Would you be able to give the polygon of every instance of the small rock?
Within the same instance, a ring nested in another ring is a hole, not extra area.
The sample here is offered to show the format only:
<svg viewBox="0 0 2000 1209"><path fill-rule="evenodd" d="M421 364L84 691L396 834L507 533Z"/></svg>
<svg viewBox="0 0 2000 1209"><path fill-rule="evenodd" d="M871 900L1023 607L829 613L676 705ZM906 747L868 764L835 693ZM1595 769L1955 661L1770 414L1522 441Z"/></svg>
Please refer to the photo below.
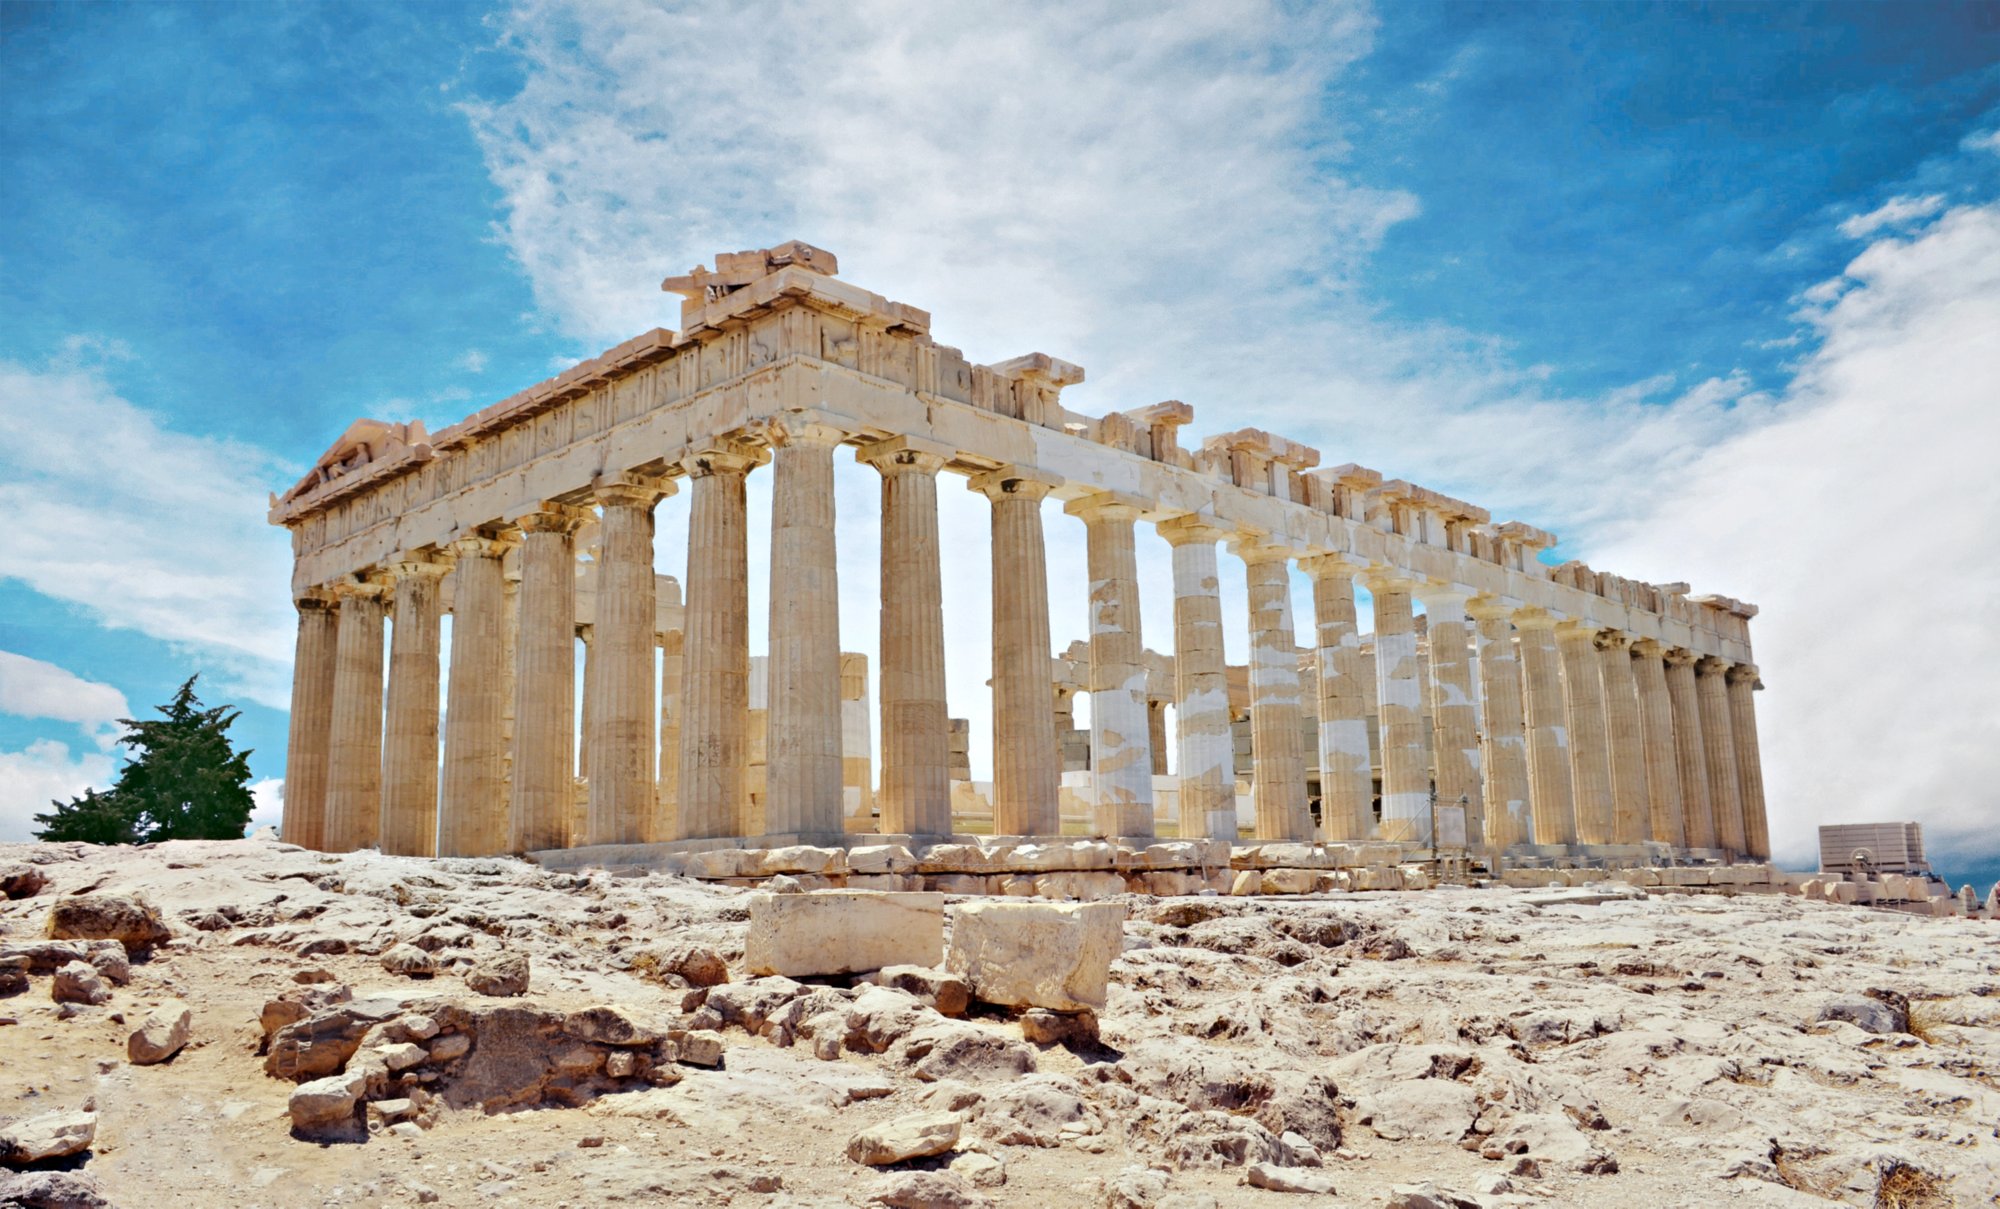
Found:
<svg viewBox="0 0 2000 1209"><path fill-rule="evenodd" d="M347 1072L300 1084L290 1095L288 1107L294 1129L308 1136L351 1125L359 1098L366 1086L366 1076L358 1072Z"/></svg>
<svg viewBox="0 0 2000 1209"><path fill-rule="evenodd" d="M85 960L95 967L101 975L115 985L125 985L130 982L131 976L129 956L121 943L112 940L86 942L87 950Z"/></svg>
<svg viewBox="0 0 2000 1209"><path fill-rule="evenodd" d="M712 1068L720 1066L723 1060L723 1039L720 1033L710 1030L692 1030L685 1033L678 1041L678 1061L685 1064Z"/></svg>
<svg viewBox="0 0 2000 1209"><path fill-rule="evenodd" d="M404 1033L413 1040L424 1041L436 1036L439 1031L439 1026L434 1018L420 1014L404 1017L401 1022Z"/></svg>
<svg viewBox="0 0 2000 1209"><path fill-rule="evenodd" d="M1445 1188L1440 1188L1429 1181L1414 1185L1397 1185L1392 1187L1390 1196L1383 1209L1484 1209L1477 1198Z"/></svg>
<svg viewBox="0 0 2000 1209"><path fill-rule="evenodd" d="M962 1017L970 1007L971 988L964 978L946 971L911 965L894 965L865 976L863 980L874 984L908 992L947 1017Z"/></svg>
<svg viewBox="0 0 2000 1209"><path fill-rule="evenodd" d="M641 1023L625 1008L603 1004L571 1013L564 1019L563 1030L570 1037L591 1043L621 1047L650 1047L660 1040L659 1032Z"/></svg>
<svg viewBox="0 0 2000 1209"><path fill-rule="evenodd" d="M46 925L47 935L53 939L118 940L131 953L142 952L171 939L171 934L156 909L136 897L96 893L60 899L52 906Z"/></svg>
<svg viewBox="0 0 2000 1209"><path fill-rule="evenodd" d="M1036 1045L1095 1045L1099 1039L1098 1021L1094 1013L1088 1011L1076 1012L1059 1012L1039 1008L1026 1011L1019 1017L1024 1040Z"/></svg>
<svg viewBox="0 0 2000 1209"><path fill-rule="evenodd" d="M335 977L332 973L324 969L315 967L298 970L292 977L294 982L303 985L308 985L332 982Z"/></svg>
<svg viewBox="0 0 2000 1209"><path fill-rule="evenodd" d="M462 1032L440 1036L431 1042L429 1049L431 1060L439 1062L448 1062L464 1056L471 1049L471 1038Z"/></svg>
<svg viewBox="0 0 2000 1209"><path fill-rule="evenodd" d="M629 1051L619 1050L608 1055L606 1059L605 1072L610 1078L631 1078L637 1071L638 1063L637 1056Z"/></svg>
<svg viewBox="0 0 2000 1209"><path fill-rule="evenodd" d="M13 1165L23 1165L76 1154L89 1148L94 1140L96 1117L95 1112L54 1112L0 1126L0 1161Z"/></svg>
<svg viewBox="0 0 2000 1209"><path fill-rule="evenodd" d="M386 1122L394 1122L409 1116L415 1111L416 1107L412 1099L400 1097L369 1102L366 1108L370 1116Z"/></svg>
<svg viewBox="0 0 2000 1209"><path fill-rule="evenodd" d="M423 1136L423 1128L415 1122L404 1121L388 1126L387 1133L408 1140L417 1140Z"/></svg>
<svg viewBox="0 0 2000 1209"><path fill-rule="evenodd" d="M887 1206L891 1209L984 1209L992 1203L972 1188L964 1179L949 1172L925 1171L906 1171L888 1174L872 1189L868 1203Z"/></svg>
<svg viewBox="0 0 2000 1209"><path fill-rule="evenodd" d="M0 867L0 895L10 900L22 899L36 895L46 884L46 875L34 865L11 863Z"/></svg>
<svg viewBox="0 0 2000 1209"><path fill-rule="evenodd" d="M185 1046L191 1036L191 1012L185 1001L169 1000L150 1011L138 1028L129 1035L127 1046L129 1060L136 1065L151 1065L170 1059Z"/></svg>
<svg viewBox="0 0 2000 1209"><path fill-rule="evenodd" d="M430 1055L425 1047L411 1042L404 1042L374 1047L376 1052L390 1071L399 1071L408 1069L421 1064L429 1059Z"/></svg>
<svg viewBox="0 0 2000 1209"><path fill-rule="evenodd" d="M981 1152L970 1151L956 1156L949 1165L949 1170L977 1187L997 1187L1006 1184L1006 1175L1004 1166L998 1158Z"/></svg>
<svg viewBox="0 0 2000 1209"><path fill-rule="evenodd" d="M440 1199L439 1194L435 1189L421 1183L410 1183L405 1186L419 1204L437 1203Z"/></svg>
<svg viewBox="0 0 2000 1209"><path fill-rule="evenodd" d="M95 967L85 962L75 961L67 964L56 971L51 987L51 998L58 1003L102 1004L110 1000L112 993Z"/></svg>
<svg viewBox="0 0 2000 1209"><path fill-rule="evenodd" d="M35 1171L14 1173L0 1173L0 1206L18 1206L22 1209L113 1209L113 1204L103 1193L101 1187L93 1177L80 1172Z"/></svg>
<svg viewBox="0 0 2000 1209"><path fill-rule="evenodd" d="M918 1113L903 1116L873 1126L854 1135L848 1143L846 1153L854 1161L872 1166L880 1166L941 1153L957 1145L962 1129L962 1119L955 1113Z"/></svg>
<svg viewBox="0 0 2000 1209"><path fill-rule="evenodd" d="M465 973L464 980L468 988L479 994L497 997L515 997L526 993L529 985L530 970L528 958L521 953L502 952L478 961Z"/></svg>
<svg viewBox="0 0 2000 1209"><path fill-rule="evenodd" d="M1875 997L1859 994L1841 994L1822 1004L1816 1016L1816 1021L1845 1021L1873 1034L1884 1035L1908 1031L1908 1018L1906 1001L1900 1016L1894 1004Z"/></svg>
<svg viewBox="0 0 2000 1209"><path fill-rule="evenodd" d="M436 963L431 954L413 944L401 943L391 947L382 954L379 960L383 969L389 973L416 978L430 978L436 973Z"/></svg>
<svg viewBox="0 0 2000 1209"><path fill-rule="evenodd" d="M1278 1167L1268 1163L1257 1163L1249 1166L1246 1172L1246 1179L1251 1186L1278 1192L1331 1196L1336 1191L1331 1177L1302 1168Z"/></svg>

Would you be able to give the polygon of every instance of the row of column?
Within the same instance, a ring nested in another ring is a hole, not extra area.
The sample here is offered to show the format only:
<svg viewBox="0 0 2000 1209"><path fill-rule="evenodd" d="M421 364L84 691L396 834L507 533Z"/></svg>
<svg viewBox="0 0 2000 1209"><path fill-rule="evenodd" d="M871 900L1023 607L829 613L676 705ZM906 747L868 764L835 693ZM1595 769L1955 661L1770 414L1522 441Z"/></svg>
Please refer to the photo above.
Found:
<svg viewBox="0 0 2000 1209"><path fill-rule="evenodd" d="M1422 588L1411 580L1330 554L1302 561L1313 580L1323 838L1427 841L1431 801L1464 805L1474 844L1664 842L1767 854L1749 668L1735 668L1524 610ZM784 419L750 441L723 441L680 462L691 492L685 629L654 698L653 507L675 487L663 477L616 476L592 487L600 519L598 599L586 712L587 844L768 835L828 837L844 830L832 450L849 434L813 419ZM575 531L592 513L550 501L487 531L301 599L286 830L306 846L459 856L560 847L569 842L574 746ZM1254 791L1259 838L1312 838L1287 549L1187 517L1158 525L1172 547L1182 833L1234 839L1238 829L1215 551L1226 538L1247 566ZM907 437L866 445L859 456L882 475L881 830L934 836L951 831L937 479L950 451ZM1009 466L974 475L968 486L991 501L995 833L1057 835L1059 767L1049 692L1050 628L1041 504L1058 482ZM1154 731L1147 707L1134 534L1142 503L1104 492L1069 501L1087 531L1095 831L1140 838L1153 834ZM749 803L747 473L768 458L773 465L767 787L760 814ZM1382 774L1381 826L1375 829L1365 677L1353 591L1359 574L1373 592ZM442 779L438 774L439 579L457 566ZM1430 757L1426 756L1413 604L1422 595L1430 629ZM506 666L502 556L521 544L513 666ZM382 647L385 601L395 609L385 708ZM510 669L513 736L506 736Z"/></svg>

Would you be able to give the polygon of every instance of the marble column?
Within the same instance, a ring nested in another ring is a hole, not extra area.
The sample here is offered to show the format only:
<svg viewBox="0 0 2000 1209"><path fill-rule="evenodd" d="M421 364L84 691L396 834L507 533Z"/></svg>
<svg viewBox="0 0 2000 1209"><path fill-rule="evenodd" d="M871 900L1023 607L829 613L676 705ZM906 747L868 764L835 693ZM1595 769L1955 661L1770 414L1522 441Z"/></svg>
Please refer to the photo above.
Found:
<svg viewBox="0 0 2000 1209"><path fill-rule="evenodd" d="M1675 648L1664 653L1665 677L1670 701L1686 846L1697 849L1715 849L1718 844L1694 666L1697 656L1685 649Z"/></svg>
<svg viewBox="0 0 2000 1209"><path fill-rule="evenodd" d="M1769 860L1771 852L1753 694L1761 686L1758 667L1748 664L1738 664L1727 671L1726 676L1740 800L1744 825L1746 855L1761 860Z"/></svg>
<svg viewBox="0 0 2000 1209"><path fill-rule="evenodd" d="M507 798L505 793L504 692L505 667L503 557L511 543L477 535L454 542L453 602L437 849L440 856L487 856L506 852L509 841Z"/></svg>
<svg viewBox="0 0 2000 1209"><path fill-rule="evenodd" d="M991 500L992 677L994 732L994 834L1051 837L1059 834L1059 757L1051 705L1051 650L1045 545L1041 503L1057 483L1009 466L972 477L967 486Z"/></svg>
<svg viewBox="0 0 2000 1209"><path fill-rule="evenodd" d="M1316 688L1322 836L1329 842L1361 842L1375 834L1373 772L1370 755L1367 705L1370 670L1360 645L1353 579L1360 568L1345 555L1330 554L1307 558L1300 563L1313 582L1316 634Z"/></svg>
<svg viewBox="0 0 2000 1209"><path fill-rule="evenodd" d="M772 834L828 836L844 832L840 657L833 454L846 433L827 424L789 419L771 425L773 479L767 740L766 825Z"/></svg>
<svg viewBox="0 0 2000 1209"><path fill-rule="evenodd" d="M1559 623L1555 633L1560 662L1568 741L1577 842L1590 846L1612 843L1612 787L1604 695L1595 642L1596 626L1575 620Z"/></svg>
<svg viewBox="0 0 2000 1209"><path fill-rule="evenodd" d="M649 841L659 842L682 836L679 806L679 778L684 705L681 697L685 671L685 631L675 630L660 635L661 660L658 774L656 784L658 803Z"/></svg>
<svg viewBox="0 0 2000 1209"><path fill-rule="evenodd" d="M1438 805L1464 805L1467 843L1471 849L1484 848L1485 827L1478 712L1465 593L1439 590L1421 592L1427 618L1433 758Z"/></svg>
<svg viewBox="0 0 2000 1209"><path fill-rule="evenodd" d="M333 589L339 603L332 713L330 724L324 848L330 852L347 852L375 846L379 837L384 671L383 659L385 577L339 583Z"/></svg>
<svg viewBox="0 0 2000 1209"><path fill-rule="evenodd" d="M698 839L745 835L751 812L747 791L748 729L748 635L746 475L766 455L754 447L736 445L701 452L682 463L691 481L685 621L685 647L678 802L680 838Z"/></svg>
<svg viewBox="0 0 2000 1209"><path fill-rule="evenodd" d="M1632 664L1630 636L1607 628L1596 635L1601 686L1604 699L1612 793L1612 843L1624 845L1640 844L1649 838L1651 818L1644 747L1636 683Z"/></svg>
<svg viewBox="0 0 2000 1209"><path fill-rule="evenodd" d="M523 534L516 642L514 757L511 770L510 849L517 853L565 847L569 841L571 809L575 798L575 703L576 653L574 532L588 516L582 510L558 504L546 504L515 519Z"/></svg>
<svg viewBox="0 0 2000 1209"><path fill-rule="evenodd" d="M595 606L595 641L588 684L589 703L584 741L590 753L586 840L589 844L627 844L647 841L655 805L655 698L656 604L654 560L654 506L676 489L668 480L629 474L601 480L593 495L601 510Z"/></svg>
<svg viewBox="0 0 2000 1209"><path fill-rule="evenodd" d="M393 563L393 616L386 713L379 834L384 854L435 856L439 783L439 727L441 662L440 583L450 566L448 558L424 551Z"/></svg>
<svg viewBox="0 0 2000 1209"><path fill-rule="evenodd" d="M1234 841L1239 835L1234 786L1233 759L1216 546L1227 532L1192 515L1159 523L1156 530L1171 545L1174 582L1176 726L1179 807L1182 836Z"/></svg>
<svg viewBox="0 0 2000 1209"><path fill-rule="evenodd" d="M1087 560L1090 583L1090 664L1092 780L1095 800L1094 831L1105 836L1151 837L1154 833L1151 760L1146 705L1146 683L1137 581L1134 523L1140 512L1133 503L1105 493L1071 500L1065 511L1085 521L1087 537Z"/></svg>
<svg viewBox="0 0 2000 1209"><path fill-rule="evenodd" d="M882 764L878 799L881 831L892 834L941 835L951 832L950 740L945 671L945 652L936 477L947 461L943 447L928 448L909 438L897 438L868 447L861 457L881 475L880 657L879 684Z"/></svg>
<svg viewBox="0 0 2000 1209"><path fill-rule="evenodd" d="M1520 661L1515 650L1510 608L1488 597L1473 600L1468 608L1477 626L1477 654L1482 701L1481 752L1482 788L1485 804L1486 842L1497 852L1534 841L1529 768Z"/></svg>
<svg viewBox="0 0 2000 1209"><path fill-rule="evenodd" d="M1695 664L1697 694L1704 759L1707 767L1710 801L1716 829L1717 846L1739 856L1746 852L1743 814L1730 707L1725 676L1731 664L1717 657L1704 657Z"/></svg>
<svg viewBox="0 0 2000 1209"><path fill-rule="evenodd" d="M1431 783L1425 751L1411 580L1393 574L1376 572L1367 576L1367 585L1374 598L1374 633L1378 694L1378 711L1383 788L1380 833L1383 840L1429 844L1431 837L1430 799Z"/></svg>
<svg viewBox="0 0 2000 1209"><path fill-rule="evenodd" d="M1250 649L1249 677L1253 764L1252 789L1258 840L1307 841L1314 839L1302 746L1301 684L1297 665L1296 632L1292 611L1289 550L1248 539L1231 544L1246 566Z"/></svg>
<svg viewBox="0 0 2000 1209"><path fill-rule="evenodd" d="M299 621L296 641L281 833L284 840L312 850L325 847L329 752L335 680L338 612L332 597L314 589L296 599Z"/></svg>
<svg viewBox="0 0 2000 1209"><path fill-rule="evenodd" d="M1519 643L1534 843L1542 846L1571 845L1578 841L1565 706L1553 618L1540 608L1526 608L1516 611L1513 620Z"/></svg>
<svg viewBox="0 0 2000 1209"><path fill-rule="evenodd" d="M1643 639L1632 646L1632 662L1647 783L1649 839L1682 848L1687 842L1681 797L1682 789L1674 740L1673 708L1667 685L1664 650L1658 642Z"/></svg>

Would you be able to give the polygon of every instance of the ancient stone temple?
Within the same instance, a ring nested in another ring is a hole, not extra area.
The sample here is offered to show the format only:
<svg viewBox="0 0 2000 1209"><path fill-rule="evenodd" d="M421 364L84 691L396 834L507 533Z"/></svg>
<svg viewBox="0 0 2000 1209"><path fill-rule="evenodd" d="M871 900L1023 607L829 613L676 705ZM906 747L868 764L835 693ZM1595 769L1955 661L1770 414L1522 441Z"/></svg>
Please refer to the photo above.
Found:
<svg viewBox="0 0 2000 1209"><path fill-rule="evenodd" d="M683 297L680 332L655 329L444 429L358 421L271 510L293 536L299 621L284 835L314 848L467 855L659 844L676 851L942 844L955 835L1265 842L1462 847L1476 860L1730 861L1770 854L1755 722L1749 604L1539 559L1554 535L1356 464L1321 467L1317 450L1250 428L1182 444L1194 410L1177 400L1094 417L1063 406L1083 369L1039 352L984 366L931 339L929 314L841 281L828 251L795 243L728 255L664 285ZM937 494L953 475L991 502L992 781L971 786L946 691ZM873 720L865 704L870 668L839 648L833 457L841 445L881 475L881 638ZM1049 613L1044 524L1082 525L1091 580L1087 636L1059 653ZM1250 663L1225 665L1217 565L1226 552L1247 568ZM656 574L654 505L679 490L690 494L684 578ZM1173 634L1141 635L1139 559L1172 559ZM770 560L769 651L752 661L746 584L752 556ZM746 477L773 476L768 547L746 525ZM1294 566L1311 580L1314 645L1298 648L1290 587ZM1081 691L1091 702L1087 735L1072 726L1066 702ZM1357 584L1373 599L1372 636L1358 628Z"/></svg>

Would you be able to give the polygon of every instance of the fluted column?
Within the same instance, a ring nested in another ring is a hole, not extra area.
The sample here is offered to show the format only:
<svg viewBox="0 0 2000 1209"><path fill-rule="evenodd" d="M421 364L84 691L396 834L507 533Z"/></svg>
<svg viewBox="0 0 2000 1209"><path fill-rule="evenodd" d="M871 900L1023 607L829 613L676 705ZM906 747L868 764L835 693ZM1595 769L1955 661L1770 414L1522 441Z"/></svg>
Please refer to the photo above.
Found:
<svg viewBox="0 0 2000 1209"><path fill-rule="evenodd" d="M1627 845L1643 843L1650 836L1650 804L1636 684L1632 665L1630 636L1614 630L1601 630L1595 637L1604 699L1612 793L1612 842Z"/></svg>
<svg viewBox="0 0 2000 1209"><path fill-rule="evenodd" d="M1095 819L1094 830L1101 835L1143 837L1154 835L1151 755L1137 579L1134 522L1140 513L1132 503L1105 493L1072 500L1064 510L1085 521L1090 585L1090 670L1092 762Z"/></svg>
<svg viewBox="0 0 2000 1209"><path fill-rule="evenodd" d="M1467 598L1463 593L1439 590L1420 593L1427 615L1433 758L1438 805L1464 804L1467 844L1477 850L1485 845L1485 830L1478 709L1466 608Z"/></svg>
<svg viewBox="0 0 2000 1209"><path fill-rule="evenodd" d="M1746 852L1743 815L1730 707L1727 694L1726 676L1730 663L1715 657L1704 657L1695 664L1697 696L1704 758L1707 767L1710 803L1715 821L1717 845L1730 853L1740 855Z"/></svg>
<svg viewBox="0 0 2000 1209"><path fill-rule="evenodd" d="M545 504L515 520L523 534L516 642L514 758L511 771L510 850L522 852L561 848L569 843L571 809L575 796L575 558L573 535L588 513L559 504Z"/></svg>
<svg viewBox="0 0 2000 1209"><path fill-rule="evenodd" d="M656 620L655 573L653 561L655 505L675 489L671 482L653 477L628 475L600 480L593 495L601 510L588 725L583 737L590 753L586 843L636 843L646 841L654 808L655 735L654 664Z"/></svg>
<svg viewBox="0 0 2000 1209"><path fill-rule="evenodd" d="M936 476L946 462L945 451L902 437L868 447L861 457L881 474L880 662L879 683L882 765L878 799L882 831L893 834L942 835L951 831L949 718L947 704Z"/></svg>
<svg viewBox="0 0 2000 1209"><path fill-rule="evenodd" d="M1649 837L1654 841L1682 847L1687 845L1679 768L1674 742L1672 701L1667 686L1663 647L1653 640L1641 640L1633 645L1632 660L1647 781Z"/></svg>
<svg viewBox="0 0 2000 1209"><path fill-rule="evenodd" d="M1595 643L1595 627L1583 622L1567 621L1556 626L1556 643L1560 661L1570 759L1577 842L1592 845L1612 843L1612 790L1604 696Z"/></svg>
<svg viewBox="0 0 2000 1209"><path fill-rule="evenodd" d="M1425 843L1431 839L1430 796L1431 784L1425 751L1411 580L1379 571L1368 576L1366 583L1374 598L1374 631L1383 791L1380 834L1384 840Z"/></svg>
<svg viewBox="0 0 2000 1209"><path fill-rule="evenodd" d="M1685 649L1675 648L1665 652L1665 676L1672 712L1676 759L1681 788L1685 841L1689 848L1714 849L1718 844L1694 666L1697 656Z"/></svg>
<svg viewBox="0 0 2000 1209"><path fill-rule="evenodd" d="M1302 747L1301 684L1297 665L1296 630L1292 613L1289 550L1248 539L1232 544L1232 550L1246 563L1250 648L1249 676L1256 834L1258 839L1303 841L1314 838Z"/></svg>
<svg viewBox="0 0 2000 1209"><path fill-rule="evenodd" d="M333 590L339 602L332 716L329 729L329 756L324 850L331 852L352 851L376 845L379 833L383 702L384 578L339 583Z"/></svg>
<svg viewBox="0 0 2000 1209"><path fill-rule="evenodd" d="M769 427L773 467L767 755L766 825L772 834L830 835L844 832L840 675L833 451L846 435L840 429L821 423L788 418Z"/></svg>
<svg viewBox="0 0 2000 1209"><path fill-rule="evenodd" d="M441 650L439 583L450 568L447 558L425 551L392 564L394 621L391 646L383 760L384 764L379 833L384 854L435 856L439 778L439 725Z"/></svg>
<svg viewBox="0 0 2000 1209"><path fill-rule="evenodd" d="M1544 609L1528 608L1516 611L1513 622L1518 634L1533 820L1533 842L1539 845L1566 845L1578 842L1565 705L1553 618Z"/></svg>
<svg viewBox="0 0 2000 1209"><path fill-rule="evenodd" d="M300 596L295 603L299 613L289 724L282 835L286 842L313 849L325 847L329 752L334 693L338 614L333 598L315 589Z"/></svg>
<svg viewBox="0 0 2000 1209"><path fill-rule="evenodd" d="M683 462L691 483L685 622L685 645L678 803L680 838L698 839L745 835L750 814L746 782L748 747L748 635L746 475L766 455L753 447L735 445L701 452Z"/></svg>
<svg viewBox="0 0 2000 1209"><path fill-rule="evenodd" d="M974 476L967 486L991 500L992 677L994 733L994 832L998 835L1060 835L1059 797L1060 768L1050 698L1051 656L1046 557L1040 503L1058 483L1010 466Z"/></svg>
<svg viewBox="0 0 2000 1209"><path fill-rule="evenodd" d="M1239 836L1234 787L1233 760L1216 547L1227 531L1189 515L1157 524L1157 531L1171 545L1174 582L1176 725L1179 809L1182 835L1234 841Z"/></svg>
<svg viewBox="0 0 2000 1209"><path fill-rule="evenodd" d="M1522 676L1510 619L1512 610L1491 598L1480 598L1470 603L1468 612L1477 621L1477 654L1482 702L1480 747L1486 842L1497 851L1534 841L1527 741L1523 711Z"/></svg>
<svg viewBox="0 0 2000 1209"><path fill-rule="evenodd" d="M505 659L502 559L509 543L477 535L454 542L452 637L450 648L437 850L440 856L485 856L506 852L509 840L503 730Z"/></svg>
<svg viewBox="0 0 2000 1209"><path fill-rule="evenodd" d="M1361 650L1353 578L1360 567L1344 555L1318 555L1300 562L1313 582L1315 621L1317 732L1322 837L1331 842L1367 841L1375 833L1373 773L1369 752L1367 707L1369 668Z"/></svg>
<svg viewBox="0 0 2000 1209"><path fill-rule="evenodd" d="M1745 853L1753 858L1769 860L1771 850L1753 695L1754 691L1762 687L1757 666L1739 663L1726 673L1740 798L1745 834Z"/></svg>

